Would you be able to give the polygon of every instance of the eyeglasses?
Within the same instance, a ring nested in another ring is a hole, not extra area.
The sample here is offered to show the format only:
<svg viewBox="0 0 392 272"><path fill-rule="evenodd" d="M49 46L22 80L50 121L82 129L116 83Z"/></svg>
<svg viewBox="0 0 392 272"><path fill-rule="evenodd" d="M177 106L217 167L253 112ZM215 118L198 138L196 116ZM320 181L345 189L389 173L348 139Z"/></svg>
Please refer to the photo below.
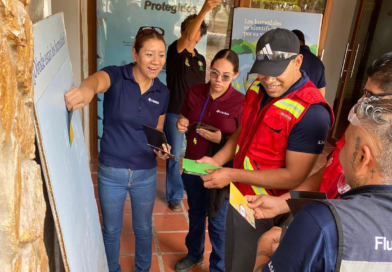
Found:
<svg viewBox="0 0 392 272"><path fill-rule="evenodd" d="M136 36L136 38L141 36L144 35L150 35L154 32L159 35L164 36L164 29L163 29L159 27L143 26L141 27L140 27Z"/></svg>
<svg viewBox="0 0 392 272"><path fill-rule="evenodd" d="M271 61L279 61L292 58L293 56L297 56L298 55L297 53L293 53L280 51L272 51L268 45L269 48L264 47L262 50L256 51L256 59L260 61L260 60L264 60L266 58Z"/></svg>
<svg viewBox="0 0 392 272"><path fill-rule="evenodd" d="M375 94L369 90L367 89L366 88L364 84L363 88L365 97L369 98L372 97L381 97L385 96L392 95L392 93L385 93Z"/></svg>
<svg viewBox="0 0 392 272"><path fill-rule="evenodd" d="M210 72L210 77L214 79L217 79L220 75L221 77L221 78L223 82L227 82L231 81L232 77L232 75L222 74L222 75L218 72L213 70L211 71Z"/></svg>

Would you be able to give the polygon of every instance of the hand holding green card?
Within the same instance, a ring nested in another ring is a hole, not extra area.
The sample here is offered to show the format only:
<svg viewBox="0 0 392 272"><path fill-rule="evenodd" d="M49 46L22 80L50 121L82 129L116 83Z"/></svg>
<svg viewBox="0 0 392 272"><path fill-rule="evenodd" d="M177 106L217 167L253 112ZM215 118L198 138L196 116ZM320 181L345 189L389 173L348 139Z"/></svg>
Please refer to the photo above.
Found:
<svg viewBox="0 0 392 272"><path fill-rule="evenodd" d="M211 169L216 169L221 168L223 167L212 165L213 164L202 163L198 163L194 160L185 159L184 157L182 165L185 173L189 174L198 175L207 175L207 172L204 170Z"/></svg>

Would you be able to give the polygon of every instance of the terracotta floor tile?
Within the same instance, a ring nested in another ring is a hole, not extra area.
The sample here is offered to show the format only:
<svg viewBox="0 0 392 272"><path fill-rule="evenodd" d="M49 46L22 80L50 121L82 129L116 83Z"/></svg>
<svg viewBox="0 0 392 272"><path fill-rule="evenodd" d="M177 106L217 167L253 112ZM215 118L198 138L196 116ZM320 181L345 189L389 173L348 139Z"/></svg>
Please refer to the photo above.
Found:
<svg viewBox="0 0 392 272"><path fill-rule="evenodd" d="M133 272L135 263L134 262L134 256L120 256L120 263L123 272ZM150 272L158 272L160 271L159 267L158 258L155 254L155 256L152 256L152 261L151 265Z"/></svg>
<svg viewBox="0 0 392 272"><path fill-rule="evenodd" d="M209 259L211 254L209 253L204 253L204 264L207 270L209 270Z"/></svg>
<svg viewBox="0 0 392 272"><path fill-rule="evenodd" d="M157 190L157 194L156 197L162 199L166 199L166 189L164 185L162 185L158 184Z"/></svg>
<svg viewBox="0 0 392 272"><path fill-rule="evenodd" d="M327 161L327 156L325 155L320 155L319 159L318 159L317 163L325 164Z"/></svg>
<svg viewBox="0 0 392 272"><path fill-rule="evenodd" d="M208 232L206 232L205 241L205 251L209 251L210 252L212 251L212 247L209 236Z"/></svg>
<svg viewBox="0 0 392 272"><path fill-rule="evenodd" d="M132 211L130 199L126 199L125 203L124 204L124 214L132 214Z"/></svg>
<svg viewBox="0 0 392 272"><path fill-rule="evenodd" d="M334 147L334 145L328 142L326 142L325 145L325 147Z"/></svg>
<svg viewBox="0 0 392 272"><path fill-rule="evenodd" d="M189 207L187 199L183 199L182 201L184 205L186 213L187 211L188 213Z"/></svg>
<svg viewBox="0 0 392 272"><path fill-rule="evenodd" d="M185 245L185 238L187 234L188 233L158 233L158 238L160 249L160 251L165 253L172 252L187 252L187 249Z"/></svg>
<svg viewBox="0 0 392 272"><path fill-rule="evenodd" d="M186 256L186 254L169 254L167 255L162 255L162 257L164 265L165 272L173 272L175 271L174 267L178 260Z"/></svg>
<svg viewBox="0 0 392 272"><path fill-rule="evenodd" d="M126 234L122 233L120 237L120 255L125 255L134 254L135 252L135 238L134 234Z"/></svg>
<svg viewBox="0 0 392 272"><path fill-rule="evenodd" d="M122 232L124 233L128 233L133 232L132 223L132 215L128 214L124 214L123 217L123 227Z"/></svg>
<svg viewBox="0 0 392 272"><path fill-rule="evenodd" d="M93 184L96 185L94 184L98 184L98 179L97 174L91 174Z"/></svg>
<svg viewBox="0 0 392 272"><path fill-rule="evenodd" d="M92 173L97 173L98 169L98 164L91 164L90 167Z"/></svg>
<svg viewBox="0 0 392 272"><path fill-rule="evenodd" d="M98 189L98 185L97 184L93 184L95 185L93 186L95 198L98 199L99 197Z"/></svg>
<svg viewBox="0 0 392 272"><path fill-rule="evenodd" d="M96 201L99 215L102 215L102 212L100 204L99 199L96 198Z"/></svg>
<svg viewBox="0 0 392 272"><path fill-rule="evenodd" d="M182 214L171 214L167 215L154 215L154 220L157 231L187 231L188 227L185 216Z"/></svg>
<svg viewBox="0 0 392 272"><path fill-rule="evenodd" d="M157 213L174 213L174 214L178 213L182 213L184 211L181 209L178 211L173 211L168 207L168 203L166 199L158 198L156 198L153 212L154 214Z"/></svg>

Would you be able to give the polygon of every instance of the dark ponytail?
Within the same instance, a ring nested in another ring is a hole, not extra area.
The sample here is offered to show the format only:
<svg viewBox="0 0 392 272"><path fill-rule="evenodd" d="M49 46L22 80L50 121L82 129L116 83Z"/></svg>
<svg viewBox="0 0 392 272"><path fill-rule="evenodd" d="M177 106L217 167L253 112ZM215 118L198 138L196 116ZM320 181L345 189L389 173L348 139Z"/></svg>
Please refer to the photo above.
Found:
<svg viewBox="0 0 392 272"><path fill-rule="evenodd" d="M211 67L213 66L214 62L220 59L225 59L229 61L233 66L233 69L235 73L237 73L239 69L239 59L237 54L233 51L229 49L224 49L222 50L221 50L216 54L211 63Z"/></svg>

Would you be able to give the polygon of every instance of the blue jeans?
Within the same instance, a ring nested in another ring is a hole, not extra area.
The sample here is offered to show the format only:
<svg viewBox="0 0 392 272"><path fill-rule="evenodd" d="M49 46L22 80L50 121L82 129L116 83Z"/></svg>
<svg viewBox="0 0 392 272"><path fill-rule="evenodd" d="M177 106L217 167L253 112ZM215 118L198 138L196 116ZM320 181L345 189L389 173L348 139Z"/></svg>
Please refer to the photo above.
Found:
<svg viewBox="0 0 392 272"><path fill-rule="evenodd" d="M156 168L143 170L136 170L132 171L124 168L115 168L99 163L98 176L98 187L103 219L103 237L108 264L110 272L121 272L121 268L119 264L120 242L120 237L123 226L123 217L124 203L128 192L130 195L132 210L132 223L135 236L135 266L134 271L149 271L151 266L152 250L152 213L157 190L157 172Z"/></svg>
<svg viewBox="0 0 392 272"><path fill-rule="evenodd" d="M188 198L189 212L189 232L186 238L186 245L188 249L188 256L195 261L200 259L203 255L204 251L206 221L208 204L207 189L203 186L202 181L199 176L191 175L183 173L182 177ZM224 258L226 223L226 215L228 207L228 200L225 201L218 214L216 217L208 217L208 228L210 239L212 246L212 251L210 257L210 266L209 268L211 272L225 272Z"/></svg>
<svg viewBox="0 0 392 272"><path fill-rule="evenodd" d="M167 113L166 115L164 127L164 132L167 138L169 145L171 145L171 153L175 156L175 160L169 159L166 162L166 198L169 203L180 203L183 198L184 188L181 177L179 166L181 151L184 135L178 132L176 125L177 120L179 116L178 114Z"/></svg>

